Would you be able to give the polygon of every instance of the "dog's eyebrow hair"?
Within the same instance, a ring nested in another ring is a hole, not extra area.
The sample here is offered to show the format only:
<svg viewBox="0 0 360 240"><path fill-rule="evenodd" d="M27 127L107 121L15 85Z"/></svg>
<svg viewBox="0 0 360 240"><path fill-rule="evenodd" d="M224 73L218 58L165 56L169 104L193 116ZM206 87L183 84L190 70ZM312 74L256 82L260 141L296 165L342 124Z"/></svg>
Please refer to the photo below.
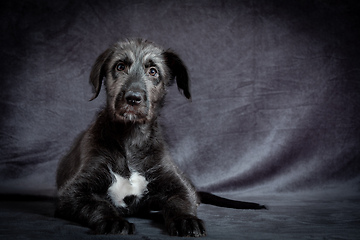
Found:
<svg viewBox="0 0 360 240"><path fill-rule="evenodd" d="M126 64L130 65L134 62L127 56L123 56L125 57L119 59L118 62L122 61L123 62Z"/></svg>
<svg viewBox="0 0 360 240"><path fill-rule="evenodd" d="M144 64L144 65L146 68L149 67L156 67L157 66L155 62L152 60L151 59L147 60Z"/></svg>

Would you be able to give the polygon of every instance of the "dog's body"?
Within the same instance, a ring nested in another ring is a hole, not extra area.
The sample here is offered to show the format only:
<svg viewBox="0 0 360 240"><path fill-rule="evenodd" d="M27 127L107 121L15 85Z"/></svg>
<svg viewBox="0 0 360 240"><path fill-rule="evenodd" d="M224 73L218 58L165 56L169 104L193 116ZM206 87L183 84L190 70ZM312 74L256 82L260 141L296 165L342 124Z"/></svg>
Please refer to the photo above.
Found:
<svg viewBox="0 0 360 240"><path fill-rule="evenodd" d="M194 187L183 175L172 161L166 147L158 124L157 117L166 93L166 89L176 78L177 86L187 98L191 98L189 87L188 76L185 66L177 55L144 40L130 40L117 43L99 56L94 65L90 77L90 82L94 86L95 94L92 99L96 98L99 93L104 76L107 93L107 106L99 114L94 124L79 137L71 151L60 163L57 174L58 195L59 199L56 211L56 216L78 222L91 228L95 233L130 234L134 233L134 225L126 221L123 217L141 212L152 210L161 210L165 220L166 227L171 235L186 236L205 236L205 230L203 222L196 217L196 209L201 200ZM255 204L246 206L239 204L244 208L262 208L263 206ZM201 194L209 199L209 195Z"/></svg>

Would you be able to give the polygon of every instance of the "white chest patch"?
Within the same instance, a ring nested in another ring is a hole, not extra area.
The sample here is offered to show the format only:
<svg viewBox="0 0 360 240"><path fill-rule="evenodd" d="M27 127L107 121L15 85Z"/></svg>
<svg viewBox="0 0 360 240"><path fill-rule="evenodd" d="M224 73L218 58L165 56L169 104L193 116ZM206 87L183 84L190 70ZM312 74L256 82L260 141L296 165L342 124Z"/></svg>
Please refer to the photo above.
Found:
<svg viewBox="0 0 360 240"><path fill-rule="evenodd" d="M114 180L112 184L109 188L108 190L108 194L110 197L113 203L118 207L126 207L126 203L124 202L124 198L128 196L134 195L138 198L140 199L147 190L147 185L148 183L145 178L137 172L132 172L132 173L129 179L124 178L117 174L111 171L111 173L114 177Z"/></svg>

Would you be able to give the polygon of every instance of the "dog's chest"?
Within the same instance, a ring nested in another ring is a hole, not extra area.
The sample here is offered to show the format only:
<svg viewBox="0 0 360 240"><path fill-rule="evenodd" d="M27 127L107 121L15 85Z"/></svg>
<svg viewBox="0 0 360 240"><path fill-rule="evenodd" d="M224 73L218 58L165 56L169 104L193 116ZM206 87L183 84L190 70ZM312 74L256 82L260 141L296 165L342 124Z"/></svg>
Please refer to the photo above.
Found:
<svg viewBox="0 0 360 240"><path fill-rule="evenodd" d="M111 171L114 180L108 189L108 194L115 206L127 208L127 204L123 200L128 196L133 196L139 200L147 191L147 187L148 181L142 175L135 171L132 172L129 178L125 178L116 173Z"/></svg>

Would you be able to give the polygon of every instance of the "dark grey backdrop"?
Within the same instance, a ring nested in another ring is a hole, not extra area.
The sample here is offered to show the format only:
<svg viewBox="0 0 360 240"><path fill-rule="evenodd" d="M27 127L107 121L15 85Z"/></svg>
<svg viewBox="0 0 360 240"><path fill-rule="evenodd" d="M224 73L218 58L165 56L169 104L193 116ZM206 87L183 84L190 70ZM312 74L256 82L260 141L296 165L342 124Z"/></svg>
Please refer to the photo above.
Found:
<svg viewBox="0 0 360 240"><path fill-rule="evenodd" d="M53 195L55 191L54 176L58 160L69 148L76 135L88 126L105 101L103 92L96 101L90 102L91 90L88 80L90 69L97 56L116 40L129 37L143 37L178 52L188 68L191 79L192 103L178 93L175 86L169 90L162 120L174 158L199 189L221 193L238 198L245 196L268 196L256 200L265 203L277 202L295 196L308 196L317 200L334 197L347 199L351 196L359 196L360 164L360 93L360 45L360 9L357 1L288 0L201 1L140 1L1 1L0 70L1 74L0 123L0 192L42 195Z"/></svg>

